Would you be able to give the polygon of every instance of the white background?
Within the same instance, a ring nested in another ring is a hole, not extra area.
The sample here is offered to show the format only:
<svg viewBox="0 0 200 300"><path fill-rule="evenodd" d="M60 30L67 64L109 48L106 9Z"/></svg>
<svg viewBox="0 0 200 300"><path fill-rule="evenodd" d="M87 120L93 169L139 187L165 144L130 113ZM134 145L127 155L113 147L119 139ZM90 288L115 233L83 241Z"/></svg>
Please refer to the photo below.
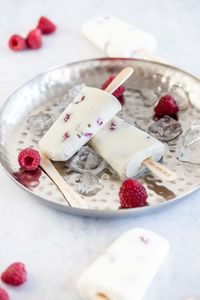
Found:
<svg viewBox="0 0 200 300"><path fill-rule="evenodd" d="M79 300L76 288L76 280L85 268L101 254L113 240L126 230L136 226L142 226L153 230L167 238L171 245L171 252L165 264L146 294L145 300L183 300L190 296L200 297L199 275L200 265L200 206L199 193L194 194L178 204L170 207L160 213L134 218L110 220L74 217L46 207L30 195L21 190L5 175L4 171L0 167L0 272L9 264L14 261L22 261L26 264L29 274L28 282L20 288L6 288L13 299L18 300L36 299L51 300ZM26 81L40 72L52 66L82 59L104 56L80 35L80 26L82 22L99 14L106 13L117 16L156 35L159 42L157 54L166 59L169 63L185 69L195 75L200 76L200 2L196 0L173 1L147 0L125 0L121 1L113 0L89 0L85 1L43 0L12 0L0 0L0 105L18 87ZM19 53L12 52L7 45L8 37L14 33L25 34L36 25L38 19L42 14L50 18L58 25L57 33L44 38L44 47L37 51L27 51Z"/></svg>

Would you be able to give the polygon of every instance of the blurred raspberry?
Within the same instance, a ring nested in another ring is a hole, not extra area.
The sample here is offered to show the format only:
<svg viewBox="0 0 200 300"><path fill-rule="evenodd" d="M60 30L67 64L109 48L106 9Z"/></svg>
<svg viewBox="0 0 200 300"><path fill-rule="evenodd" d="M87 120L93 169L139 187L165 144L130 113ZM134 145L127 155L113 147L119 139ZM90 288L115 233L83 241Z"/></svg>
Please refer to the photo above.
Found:
<svg viewBox="0 0 200 300"><path fill-rule="evenodd" d="M26 39L26 43L28 47L28 48L33 49L39 49L42 45L42 39L41 30L39 29L34 29L30 31Z"/></svg>
<svg viewBox="0 0 200 300"><path fill-rule="evenodd" d="M7 292L2 288L0 286L0 300L9 300L9 296Z"/></svg>
<svg viewBox="0 0 200 300"><path fill-rule="evenodd" d="M39 29L40 29L43 34L50 34L54 32L55 32L56 28L56 26L53 22L46 18L47 17L42 16L39 20L37 27Z"/></svg>
<svg viewBox="0 0 200 300"><path fill-rule="evenodd" d="M12 264L2 273L1 278L3 282L10 285L17 286L21 285L26 281L27 277L27 272L24 264L20 262L17 262Z"/></svg>
<svg viewBox="0 0 200 300"><path fill-rule="evenodd" d="M25 49L26 47L26 42L24 38L19 35L12 35L9 40L9 46L12 50L16 51L20 51Z"/></svg>

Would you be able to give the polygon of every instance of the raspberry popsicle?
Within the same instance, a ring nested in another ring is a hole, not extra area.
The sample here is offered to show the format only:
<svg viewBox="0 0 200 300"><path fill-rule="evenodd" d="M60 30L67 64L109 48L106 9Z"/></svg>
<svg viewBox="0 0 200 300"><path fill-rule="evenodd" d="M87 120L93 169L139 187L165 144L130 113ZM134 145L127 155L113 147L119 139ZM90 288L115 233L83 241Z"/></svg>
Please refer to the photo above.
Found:
<svg viewBox="0 0 200 300"><path fill-rule="evenodd" d="M121 110L121 106L118 100L112 95L105 91L96 88L88 87L84 87L80 93L75 98L55 122L39 142L39 149L45 156L55 161L66 161L71 157L85 144L99 131L102 126L106 123L116 114Z"/></svg>
<svg viewBox="0 0 200 300"><path fill-rule="evenodd" d="M169 249L169 244L167 240L156 234L148 230L140 228L135 228L125 233L115 241L107 251L101 256L97 260L81 277L78 282L78 287L81 297L86 300L141 300L150 284L168 253Z"/></svg>
<svg viewBox="0 0 200 300"><path fill-rule="evenodd" d="M117 117L115 117L105 125L95 136L90 142L91 147L99 153L111 166L118 174L121 178L130 177L134 177L144 168L143 163L145 159L150 158L156 161L160 160L164 154L165 148L164 144L154 138L145 132L126 122Z"/></svg>

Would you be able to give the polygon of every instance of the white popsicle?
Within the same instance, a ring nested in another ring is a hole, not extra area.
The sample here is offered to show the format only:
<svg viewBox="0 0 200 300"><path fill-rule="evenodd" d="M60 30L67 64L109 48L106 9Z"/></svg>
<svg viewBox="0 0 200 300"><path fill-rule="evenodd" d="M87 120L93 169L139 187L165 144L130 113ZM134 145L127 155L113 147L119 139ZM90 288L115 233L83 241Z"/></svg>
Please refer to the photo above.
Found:
<svg viewBox="0 0 200 300"><path fill-rule="evenodd" d="M84 87L82 91L77 96L54 123L40 141L39 146L41 153L50 159L56 161L65 161L69 159L100 130L102 126L110 120L115 114L121 110L121 106L118 100L112 95L107 92L100 89L88 87Z"/></svg>
<svg viewBox="0 0 200 300"><path fill-rule="evenodd" d="M169 244L167 240L148 230L140 228L135 228L125 233L115 241L107 251L101 256L97 260L81 277L78 282L78 288L81 297L86 300L141 300L154 277L158 271L169 250Z"/></svg>
<svg viewBox="0 0 200 300"><path fill-rule="evenodd" d="M156 38L151 34L145 31L135 27L115 17L106 15L101 15L99 16L87 21L83 24L81 28L83 35L87 38L99 49L111 57L132 57L136 54L142 51L148 52L152 52L156 49L157 43Z"/></svg>
<svg viewBox="0 0 200 300"><path fill-rule="evenodd" d="M142 163L145 159L150 158L156 161L160 160L164 154L165 148L164 144L154 138L145 132L126 122L117 117L115 117L105 125L95 136L90 142L91 147L99 153L112 167L118 174L122 178L129 177L133 177L137 175L144 167Z"/></svg>

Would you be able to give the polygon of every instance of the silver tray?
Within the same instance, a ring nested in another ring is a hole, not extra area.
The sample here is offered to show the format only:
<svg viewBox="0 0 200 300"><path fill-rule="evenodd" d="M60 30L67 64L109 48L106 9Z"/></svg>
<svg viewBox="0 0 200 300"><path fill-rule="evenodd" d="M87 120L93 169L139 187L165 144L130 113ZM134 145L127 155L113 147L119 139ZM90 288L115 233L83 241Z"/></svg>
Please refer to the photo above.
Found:
<svg viewBox="0 0 200 300"><path fill-rule="evenodd" d="M89 209L81 209L69 207L66 201L55 185L44 172L20 174L17 159L18 154L21 149L27 147L37 148L38 138L31 134L27 121L29 117L39 112L45 112L53 115L57 114L57 107L60 100L70 88L83 82L89 86L99 87L110 75L119 72L123 67L133 66L135 70L134 76L127 82L125 95L126 103L119 115L130 122L136 121L142 129L147 130L148 125L152 122L153 108L154 101L149 101L148 96L154 93L158 96L170 91L172 87L177 86L182 87L190 99L190 105L188 109L179 113L179 119L183 128L183 132L189 128L192 120L199 118L200 114L196 107L200 98L200 81L193 76L179 69L163 64L141 60L101 58L73 63L51 69L39 75L25 84L10 96L1 110L0 115L0 162L11 178L25 190L31 193L48 205L66 212L79 215L109 217L144 214L154 210L164 208L168 205L176 202L197 189L200 183L200 174L197 166L180 162L176 157L177 138L167 144L165 156L162 163L175 171L179 178L174 182L163 182L149 173L144 174L139 180L147 187L149 206L141 208L129 209L119 209L118 193L121 182L108 174L103 174L101 180L104 188L95 195L88 197L82 195L83 201L88 202ZM65 171L62 164L55 165L63 175Z"/></svg>

